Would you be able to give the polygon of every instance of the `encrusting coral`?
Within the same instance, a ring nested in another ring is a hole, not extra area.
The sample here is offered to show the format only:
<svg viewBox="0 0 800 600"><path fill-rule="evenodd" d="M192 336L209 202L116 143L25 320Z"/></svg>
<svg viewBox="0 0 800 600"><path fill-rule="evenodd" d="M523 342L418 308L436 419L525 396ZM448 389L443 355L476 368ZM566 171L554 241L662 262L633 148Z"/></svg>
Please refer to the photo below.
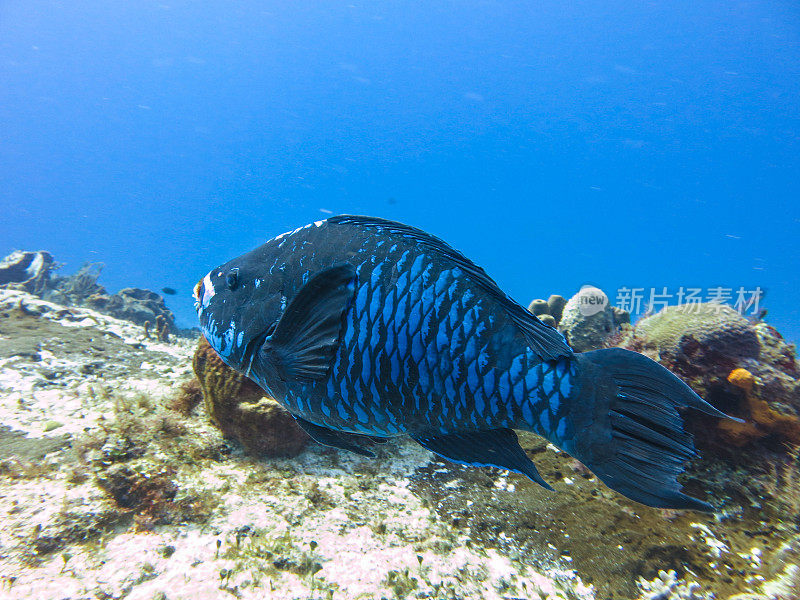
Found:
<svg viewBox="0 0 800 600"><path fill-rule="evenodd" d="M205 406L211 419L225 435L239 441L248 453L263 456L294 456L300 453L310 439L296 423L291 415L273 399L266 397L264 391L250 379L227 366L204 338L201 338L193 358L193 367L201 388Z"/></svg>

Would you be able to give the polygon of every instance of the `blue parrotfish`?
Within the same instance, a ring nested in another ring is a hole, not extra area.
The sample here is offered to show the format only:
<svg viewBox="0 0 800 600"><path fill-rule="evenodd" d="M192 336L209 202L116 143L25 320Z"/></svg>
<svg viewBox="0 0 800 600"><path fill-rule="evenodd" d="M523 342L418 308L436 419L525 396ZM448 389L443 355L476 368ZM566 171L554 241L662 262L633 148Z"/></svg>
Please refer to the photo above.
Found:
<svg viewBox="0 0 800 600"><path fill-rule="evenodd" d="M437 455L460 464L497 467L517 472L551 490L518 442L515 430L533 431L583 463L605 484L631 499L653 507L711 510L710 504L682 493L677 478L696 451L679 410L689 407L719 418L727 417L702 399L672 372L639 353L613 347L576 354L558 330L546 325L504 293L485 271L442 240L416 228L383 219L358 216L335 216L275 237L259 247L212 270L195 286L196 307L203 335L226 364L249 377L289 411L304 430L317 442L372 457L371 444L406 435Z"/></svg>

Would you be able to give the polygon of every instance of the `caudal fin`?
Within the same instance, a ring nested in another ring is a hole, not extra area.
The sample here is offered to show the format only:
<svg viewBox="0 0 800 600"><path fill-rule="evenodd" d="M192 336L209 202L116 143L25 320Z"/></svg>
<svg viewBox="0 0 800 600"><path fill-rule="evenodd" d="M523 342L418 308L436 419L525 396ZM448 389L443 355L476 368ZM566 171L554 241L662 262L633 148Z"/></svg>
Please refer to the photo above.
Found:
<svg viewBox="0 0 800 600"><path fill-rule="evenodd" d="M577 354L579 389L571 415L576 419L576 438L565 444L569 450L611 488L640 503L655 507L712 511L712 505L681 493L677 477L684 470L686 461L697 454L692 437L684 428L678 409L691 408L716 417L729 418L702 399L674 374L657 363L638 353L616 348L610 348Z"/></svg>

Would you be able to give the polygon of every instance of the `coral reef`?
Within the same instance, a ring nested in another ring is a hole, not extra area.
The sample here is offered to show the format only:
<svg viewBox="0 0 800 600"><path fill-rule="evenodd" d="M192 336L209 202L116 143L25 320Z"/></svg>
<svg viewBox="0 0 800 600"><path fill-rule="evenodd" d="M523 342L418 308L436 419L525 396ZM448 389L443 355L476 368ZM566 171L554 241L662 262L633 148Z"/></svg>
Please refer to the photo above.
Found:
<svg viewBox="0 0 800 600"><path fill-rule="evenodd" d="M48 454L57 450L66 442L66 438L61 436L55 436L44 438L26 436L24 432L14 430L4 425L0 425L0 462L9 459L16 459L26 462L35 462L41 460ZM10 473L14 469L9 469Z"/></svg>
<svg viewBox="0 0 800 600"><path fill-rule="evenodd" d="M125 288L113 295L99 294L92 294L85 302L86 306L101 312L142 325L146 323L155 323L156 336L163 341L171 331L176 331L173 314L166 306L162 297L153 291L137 288Z"/></svg>
<svg viewBox="0 0 800 600"><path fill-rule="evenodd" d="M57 267L50 253L43 251L32 252L28 251L16 251L0 260L0 288L26 291L37 295L43 293L50 281L51 273Z"/></svg>
<svg viewBox="0 0 800 600"><path fill-rule="evenodd" d="M554 294L548 298L547 303L548 309L547 313L551 315L556 322L556 323L560 322L567 300L562 296Z"/></svg>
<svg viewBox="0 0 800 600"><path fill-rule="evenodd" d="M589 286L585 286L568 301L561 295L551 295L548 300L536 299L529 304L528 310L546 325L558 328L575 350L581 352L605 347L621 327L630 323L630 314L626 311L608 304L608 300L603 292ZM584 302L587 297L587 292L596 291L604 303L602 310L595 311L585 310Z"/></svg>
<svg viewBox="0 0 800 600"><path fill-rule="evenodd" d="M0 261L0 289L26 291L48 301L71 307L87 307L102 313L142 325L147 324L146 336L152 330L155 337L161 341L167 341L170 333L178 333L173 314L167 307L162 297L153 291L139 288L125 288L114 294L109 294L103 286L97 283L103 268L103 263L86 263L74 274L67 276L58 276L53 273L62 266L54 263L53 258L48 252L16 251Z"/></svg>
<svg viewBox="0 0 800 600"><path fill-rule="evenodd" d="M168 342L169 340L170 326L166 318L161 313L155 317L155 324L153 324L148 320L143 323L144 332L147 339L153 339L155 333L155 339L161 341Z"/></svg>
<svg viewBox="0 0 800 600"><path fill-rule="evenodd" d="M373 460L312 444L290 459L245 456L205 414L254 442L266 432L296 427L285 410L274 411L283 421L264 419L266 398L255 384L228 369L207 344L171 335L168 343L144 337L143 327L84 308L59 306L22 291L0 289L0 595L11 600L33 598L306 598L314 600L368 598L487 598L699 600L712 597L742 600L783 600L796 597L800 578L800 448L788 449L783 417L796 416L794 349L765 323L747 322L741 331L754 331L759 351L729 357L723 369L710 364L698 375L685 352L695 345L681 333L676 352L636 331L626 331L622 341L686 370L717 405L746 419L761 435L738 448L723 438L716 422L685 413L706 451L681 479L688 492L711 500L719 511L713 515L646 508L607 489L581 464L533 434L520 433L520 443L555 489L550 493L517 473L455 466L404 440L391 441ZM706 322L706 347L692 356L715 361L724 336ZM269 433L272 445L283 437Z"/></svg>
<svg viewBox="0 0 800 600"><path fill-rule="evenodd" d="M262 456L295 456L303 450L309 439L288 412L271 398L266 397L264 391L250 379L227 366L211 347L205 339L201 337L193 358L193 368L203 394L206 410L213 421L225 435L239 441L249 453Z"/></svg>
<svg viewBox="0 0 800 600"><path fill-rule="evenodd" d="M540 299L535 299L528 305L528 310L537 317L545 314L549 314L549 309L547 301Z"/></svg>
<svg viewBox="0 0 800 600"><path fill-rule="evenodd" d="M559 295L553 294L547 301L540 299L535 299L529 304L528 309L531 313L535 315L541 320L552 327L558 325L562 315L563 309L566 304L566 299Z"/></svg>
<svg viewBox="0 0 800 600"><path fill-rule="evenodd" d="M639 588L641 592L640 600L709 600L714 597L707 593L702 593L700 584L696 582L687 582L678 579L674 570L666 572L662 570L654 580L648 581L642 578L639 582Z"/></svg>
<svg viewBox="0 0 800 600"><path fill-rule="evenodd" d="M644 340L645 349L654 349L660 360L684 367L684 371L688 370L690 364L694 364L696 370L706 371L712 367L717 377L724 377L745 359L758 359L760 351L759 338L751 322L728 306L710 303L693 305L670 306L653 315L645 317L636 323L636 335Z"/></svg>
<svg viewBox="0 0 800 600"><path fill-rule="evenodd" d="M229 445L201 411L177 412L175 402L188 407L199 399L199 382L189 383L195 343L175 336L168 345L144 339L141 327L83 308L64 308L19 291L0 291L0 350L10 346L31 348L25 355L0 354L0 417L3 457L0 461L0 592L3 599L56 598L75 600L87 598L306 598L314 600L368 598L567 598L593 600L594 592L566 562L498 550L497 539L486 545L467 529L455 527L412 489L411 479L432 457L415 444L402 442L373 460L312 445L295 459L250 459Z"/></svg>
<svg viewBox="0 0 800 600"><path fill-rule="evenodd" d="M54 276L47 287L41 295L44 299L66 305L75 306L85 305L90 297L97 295L103 296L107 294L105 288L97 283L104 266L102 263L85 263L77 272L69 276Z"/></svg>
<svg viewBox="0 0 800 600"><path fill-rule="evenodd" d="M784 342L778 332L764 322L752 322L726 305L707 303L703 304L666 307L658 313L641 319L621 342L622 346L648 354L680 376L699 394L727 413L745 420L743 424L731 421L703 420L698 430L704 433L697 441L701 444L717 443L724 447L740 447L761 440L778 450L799 442L798 433L800 410L800 384L794 347Z"/></svg>
<svg viewBox="0 0 800 600"><path fill-rule="evenodd" d="M131 513L137 528L144 530L152 530L155 526L190 521L205 522L208 518L216 503L208 497L186 495L178 498L179 487L175 480L176 471L168 465L160 465L154 469L151 464L149 469L133 468L124 464L117 464L98 472L96 481L98 486L109 494L121 510L121 517Z"/></svg>
<svg viewBox="0 0 800 600"><path fill-rule="evenodd" d="M176 412L184 416L190 416L198 405L203 402L203 394L198 379L195 377L190 380L182 383L178 391L167 403L167 408Z"/></svg>

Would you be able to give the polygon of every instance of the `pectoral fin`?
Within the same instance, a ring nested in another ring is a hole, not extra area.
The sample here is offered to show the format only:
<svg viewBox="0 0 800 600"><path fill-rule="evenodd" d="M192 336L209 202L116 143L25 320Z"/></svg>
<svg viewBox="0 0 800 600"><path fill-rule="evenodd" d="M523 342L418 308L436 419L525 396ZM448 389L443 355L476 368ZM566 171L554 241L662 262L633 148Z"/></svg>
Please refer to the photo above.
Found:
<svg viewBox="0 0 800 600"><path fill-rule="evenodd" d="M521 473L548 490L553 490L543 479L532 462L519 445L517 437L513 430L504 428L490 430L432 435L412 435L411 437L425 448L453 462L475 466L492 466Z"/></svg>
<svg viewBox="0 0 800 600"><path fill-rule="evenodd" d="M261 359L268 363L283 382L317 380L326 377L335 351L338 346L344 323L344 315L349 307L354 294L356 278L356 270L351 264L343 264L323 270L309 279L290 302L277 324L274 334L266 339L260 350Z"/></svg>

